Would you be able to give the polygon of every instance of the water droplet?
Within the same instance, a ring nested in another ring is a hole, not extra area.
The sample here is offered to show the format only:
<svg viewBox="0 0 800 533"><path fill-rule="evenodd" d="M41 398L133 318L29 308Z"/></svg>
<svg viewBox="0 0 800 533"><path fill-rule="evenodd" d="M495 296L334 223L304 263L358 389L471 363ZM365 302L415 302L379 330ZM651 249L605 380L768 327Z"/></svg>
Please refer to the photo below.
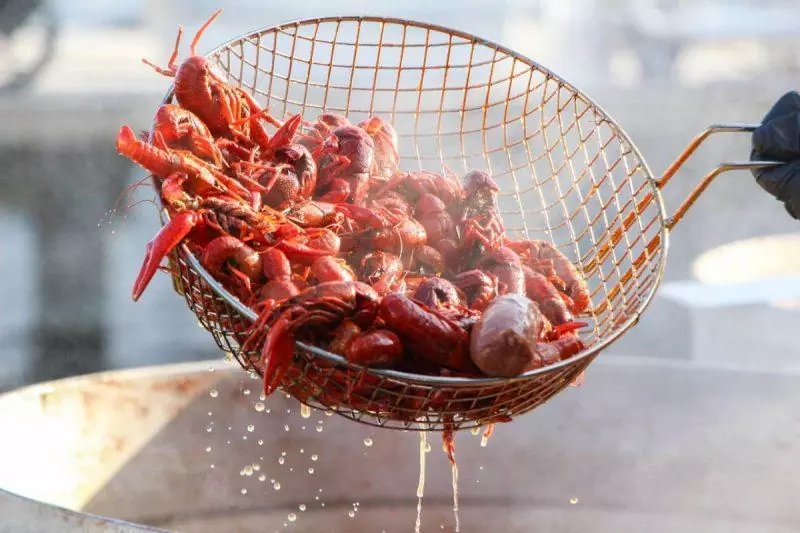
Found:
<svg viewBox="0 0 800 533"><path fill-rule="evenodd" d="M373 445L373 441L371 438L367 437L368 438L365 438L363 442L366 447L370 447Z"/></svg>
<svg viewBox="0 0 800 533"><path fill-rule="evenodd" d="M281 466L282 465L285 463L285 459L284 457L280 457L278 460L278 462Z"/></svg>
<svg viewBox="0 0 800 533"><path fill-rule="evenodd" d="M480 432L480 427L478 426L471 428L470 432L472 435L477 436Z"/></svg>
<svg viewBox="0 0 800 533"><path fill-rule="evenodd" d="M291 413L291 409L287 409L286 411L288 415L289 414Z"/></svg>
<svg viewBox="0 0 800 533"><path fill-rule="evenodd" d="M284 430L287 432L291 431L290 430L290 428L288 424L285 424L284 426Z"/></svg>
<svg viewBox="0 0 800 533"><path fill-rule="evenodd" d="M348 516L351 518L353 518L355 516L355 512L352 510L348 512Z"/></svg>
<svg viewBox="0 0 800 533"><path fill-rule="evenodd" d="M302 449L299 450L302 455L304 453L304 449L300 448Z"/></svg>
<svg viewBox="0 0 800 533"><path fill-rule="evenodd" d="M258 476L258 480L261 482L263 482L267 479L266 478L265 474L261 474Z"/></svg>
<svg viewBox="0 0 800 533"><path fill-rule="evenodd" d="M304 424L302 427L301 425L301 430L304 431L306 430L306 426Z"/></svg>
<svg viewBox="0 0 800 533"><path fill-rule="evenodd" d="M483 470L484 468L484 467L482 464L479 468L479 470Z"/></svg>
<svg viewBox="0 0 800 533"><path fill-rule="evenodd" d="M208 416L212 416L212 412L210 410L208 413Z"/></svg>
<svg viewBox="0 0 800 533"><path fill-rule="evenodd" d="M215 398L218 396L218 391L215 389L211 389L209 393L210 397Z"/></svg>
<svg viewBox="0 0 800 533"><path fill-rule="evenodd" d="M209 447L206 447L206 452L211 452L211 448L212 450L211 446L207 446Z"/></svg>
<svg viewBox="0 0 800 533"><path fill-rule="evenodd" d="M297 517L295 513L289 513L287 517L287 519L291 522L292 522L296 521Z"/></svg>
<svg viewBox="0 0 800 533"><path fill-rule="evenodd" d="M244 475L248 476L252 476L254 472L254 470L252 466L250 465L248 465L243 468Z"/></svg>
<svg viewBox="0 0 800 533"><path fill-rule="evenodd" d="M216 465L212 464L210 466L211 469L215 468L215 466Z"/></svg>
<svg viewBox="0 0 800 533"><path fill-rule="evenodd" d="M209 371L212 372L216 371L215 370L215 369L212 365L210 368L209 366Z"/></svg>
<svg viewBox="0 0 800 533"><path fill-rule="evenodd" d="M334 415L333 411L327 411L326 410L325 415L329 417Z"/></svg>
<svg viewBox="0 0 800 533"><path fill-rule="evenodd" d="M317 496L319 495L315 496L315 500L319 501L317 500L319 500L319 496Z"/></svg>
<svg viewBox="0 0 800 533"><path fill-rule="evenodd" d="M480 483L480 480L476 480L475 483L478 484Z"/></svg>
<svg viewBox="0 0 800 533"><path fill-rule="evenodd" d="M262 393L261 393L259 397L259 398L262 402L266 400L266 395Z"/></svg>
<svg viewBox="0 0 800 533"><path fill-rule="evenodd" d="M571 497L573 498L570 498L569 502L574 505L578 503L579 501L580 500L576 497Z"/></svg>
<svg viewBox="0 0 800 533"><path fill-rule="evenodd" d="M260 469L260 464L254 462L252 466L254 471L259 471Z"/></svg>
<svg viewBox="0 0 800 533"><path fill-rule="evenodd" d="M231 431L232 430L232 426L228 426L228 430Z"/></svg>
<svg viewBox="0 0 800 533"><path fill-rule="evenodd" d="M427 443L425 446L425 451L426 453L430 453L432 448L430 443Z"/></svg>
<svg viewBox="0 0 800 533"><path fill-rule="evenodd" d="M293 472L293 467L290 467L289 470L291 472Z"/></svg>
<svg viewBox="0 0 800 533"><path fill-rule="evenodd" d="M304 504L300 504L298 508L299 508L300 511L305 511L306 509L306 505Z"/></svg>
<svg viewBox="0 0 800 533"><path fill-rule="evenodd" d="M308 473L313 475L314 473L314 468L310 467L309 469L308 467Z"/></svg>
<svg viewBox="0 0 800 533"><path fill-rule="evenodd" d="M247 436L245 434L242 438L242 440L247 440Z"/></svg>
<svg viewBox="0 0 800 533"><path fill-rule="evenodd" d="M482 447L486 447L488 443L488 439L487 435L484 434L481 439L480 446Z"/></svg>
<svg viewBox="0 0 800 533"><path fill-rule="evenodd" d="M255 428L255 426L251 424L247 426L247 431L249 432L253 432Z"/></svg>
<svg viewBox="0 0 800 533"><path fill-rule="evenodd" d="M322 493L322 488L318 489L318 492L321 493Z"/></svg>
<svg viewBox="0 0 800 533"><path fill-rule="evenodd" d="M262 447L264 442L263 439L259 439L258 441L258 445L262 445Z"/></svg>
<svg viewBox="0 0 800 533"><path fill-rule="evenodd" d="M321 507L325 507L325 503L323 502L320 503Z"/></svg>
<svg viewBox="0 0 800 533"><path fill-rule="evenodd" d="M282 454L280 455L285 457L287 454L287 452L286 451L282 451L281 453Z"/></svg>
<svg viewBox="0 0 800 533"><path fill-rule="evenodd" d="M268 414L272 413L271 412L271 410L272 409L269 408L265 409L265 413Z"/></svg>
<svg viewBox="0 0 800 533"><path fill-rule="evenodd" d="M206 429L207 432L209 433L213 431L213 428L210 426L209 425Z"/></svg>
<svg viewBox="0 0 800 533"><path fill-rule="evenodd" d="M321 424L316 426L316 430L317 432L321 432L323 431L323 427Z"/></svg>
<svg viewBox="0 0 800 533"><path fill-rule="evenodd" d="M256 402L258 403L255 403L254 407L257 412L263 412L265 409L265 404L261 402Z"/></svg>
<svg viewBox="0 0 800 533"><path fill-rule="evenodd" d="M244 391L243 389L243 394L246 396L250 394L250 389L245 389Z"/></svg>
<svg viewBox="0 0 800 533"><path fill-rule="evenodd" d="M317 454L313 454L311 457L312 462L313 461L317 461L318 460L318 456Z"/></svg>
<svg viewBox="0 0 800 533"><path fill-rule="evenodd" d="M311 407L305 404L301 404L300 413L302 418L309 418L311 415Z"/></svg>
<svg viewBox="0 0 800 533"><path fill-rule="evenodd" d="M280 490L281 486L279 482L278 483L277 481L273 483L273 487L275 491Z"/></svg>
<svg viewBox="0 0 800 533"><path fill-rule="evenodd" d="M245 488L241 489L241 494L247 494L247 490L248 489Z"/></svg>

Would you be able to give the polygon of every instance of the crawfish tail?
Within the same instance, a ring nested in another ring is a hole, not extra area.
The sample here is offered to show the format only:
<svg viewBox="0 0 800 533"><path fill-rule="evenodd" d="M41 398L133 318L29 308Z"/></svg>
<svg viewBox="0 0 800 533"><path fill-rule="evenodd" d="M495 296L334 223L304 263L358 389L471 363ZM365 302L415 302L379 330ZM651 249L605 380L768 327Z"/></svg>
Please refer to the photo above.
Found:
<svg viewBox="0 0 800 533"><path fill-rule="evenodd" d="M116 142L116 150L122 155L138 164L158 177L164 178L176 170L174 162L169 153L161 149L137 139L135 134L129 126L123 125L120 129Z"/></svg>

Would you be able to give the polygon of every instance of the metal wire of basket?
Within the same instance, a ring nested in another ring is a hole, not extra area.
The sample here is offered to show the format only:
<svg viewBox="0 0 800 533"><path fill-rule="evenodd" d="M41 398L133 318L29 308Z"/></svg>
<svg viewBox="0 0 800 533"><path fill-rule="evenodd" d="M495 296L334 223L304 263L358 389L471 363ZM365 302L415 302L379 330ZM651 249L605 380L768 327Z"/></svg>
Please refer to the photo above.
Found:
<svg viewBox="0 0 800 533"><path fill-rule="evenodd" d="M510 235L550 240L586 274L591 293L590 326L579 332L587 348L568 360L515 377L474 379L426 376L349 365L343 357L298 341L293 364L280 388L311 407L330 409L349 419L386 428L426 430L465 429L514 418L539 406L570 385L601 352L635 324L652 299L664 272L668 233L716 176L728 170L770 166L778 163L727 163L710 172L670 218L667 214L659 191L704 140L714 132L752 132L753 125L712 126L696 138L660 178L655 179L631 139L597 104L560 77L531 60L504 47L466 33L425 23L379 17L336 17L296 21L260 30L228 42L206 55L230 82L249 91L276 116L299 113L310 119L323 112L340 113L357 122L376 114L389 120L398 132L401 168L443 172L448 168L462 174L475 167L489 171L502 190L498 202ZM257 315L215 281L183 244L169 257L174 287L223 351L231 353L246 371L258 372L259 353L241 351L242 333Z"/></svg>

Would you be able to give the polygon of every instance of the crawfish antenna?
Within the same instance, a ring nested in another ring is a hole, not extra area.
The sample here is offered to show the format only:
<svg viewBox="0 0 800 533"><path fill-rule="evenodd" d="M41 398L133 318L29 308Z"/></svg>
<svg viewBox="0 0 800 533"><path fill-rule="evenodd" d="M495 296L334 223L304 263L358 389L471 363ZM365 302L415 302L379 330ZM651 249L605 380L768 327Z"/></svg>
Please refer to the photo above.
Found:
<svg viewBox="0 0 800 533"><path fill-rule="evenodd" d="M211 16L198 30L190 45L190 53L194 56L198 55L196 51L197 44L205 31L222 12L222 7L214 13Z"/></svg>
<svg viewBox="0 0 800 533"><path fill-rule="evenodd" d="M143 63L151 67L159 73L169 77L174 77L177 71L176 63L179 51L179 47L183 32L183 27L179 24L175 44L166 69L158 66L146 59L142 59Z"/></svg>

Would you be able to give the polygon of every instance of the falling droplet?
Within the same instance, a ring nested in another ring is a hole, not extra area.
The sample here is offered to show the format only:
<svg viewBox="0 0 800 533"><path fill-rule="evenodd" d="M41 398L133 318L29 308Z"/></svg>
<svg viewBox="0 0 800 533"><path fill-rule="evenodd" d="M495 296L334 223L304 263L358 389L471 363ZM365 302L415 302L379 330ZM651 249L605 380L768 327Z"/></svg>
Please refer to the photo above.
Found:
<svg viewBox="0 0 800 533"><path fill-rule="evenodd" d="M290 428L288 424L285 424L284 426L284 430L287 432L291 431L290 430Z"/></svg>
<svg viewBox="0 0 800 533"><path fill-rule="evenodd" d="M304 504L300 504L298 508L299 508L300 511L305 511L306 509L306 505Z"/></svg>
<svg viewBox="0 0 800 533"><path fill-rule="evenodd" d="M241 494L247 494L247 490L248 489L245 488L241 489Z"/></svg>
<svg viewBox="0 0 800 533"><path fill-rule="evenodd" d="M254 470L252 466L250 465L248 465L243 468L244 475L248 476L252 476L254 472Z"/></svg>
<svg viewBox="0 0 800 533"><path fill-rule="evenodd" d="M212 464L210 466L211 469L215 468L215 466L216 465Z"/></svg>
<svg viewBox="0 0 800 533"><path fill-rule="evenodd" d="M313 475L314 473L314 468L310 467L309 469L308 467L308 473Z"/></svg>
<svg viewBox="0 0 800 533"><path fill-rule="evenodd" d="M482 447L486 447L488 443L488 436L485 434L484 434L481 439L480 446Z"/></svg>
<svg viewBox="0 0 800 533"><path fill-rule="evenodd" d="M267 408L265 411L266 414L270 414L271 413L271 409Z"/></svg>
<svg viewBox="0 0 800 533"><path fill-rule="evenodd" d="M301 404L300 413L302 418L309 418L311 415L311 407L305 404Z"/></svg>
<svg viewBox="0 0 800 533"><path fill-rule="evenodd" d="M313 454L311 457L312 462L313 461L317 461L318 460L318 456L317 454Z"/></svg>
<svg viewBox="0 0 800 533"><path fill-rule="evenodd" d="M279 482L278 483L277 481L273 483L273 487L275 491L280 490L281 486Z"/></svg>
<svg viewBox="0 0 800 533"><path fill-rule="evenodd" d="M476 426L471 429L470 432L473 436L477 436L480 432L480 426Z"/></svg>
<svg viewBox="0 0 800 533"><path fill-rule="evenodd" d="M304 452L304 448L303 450L302 447L299 451L302 455Z"/></svg>
<svg viewBox="0 0 800 533"><path fill-rule="evenodd" d="M322 432L323 430L323 426L324 425L320 424L316 426L316 431L318 432Z"/></svg>
<svg viewBox="0 0 800 533"><path fill-rule="evenodd" d="M319 496L317 496L319 495L315 496L315 500L319 501L317 500L319 500Z"/></svg>
<svg viewBox="0 0 800 533"><path fill-rule="evenodd" d="M348 515L350 518L354 518L355 514L356 513L352 510L348 512Z"/></svg>
<svg viewBox="0 0 800 533"><path fill-rule="evenodd" d="M252 467L254 471L259 471L260 469L260 464L256 463L253 463Z"/></svg>
<svg viewBox="0 0 800 533"><path fill-rule="evenodd" d="M209 425L206 429L207 432L209 433L213 431L213 428L210 426Z"/></svg>
<svg viewBox="0 0 800 533"><path fill-rule="evenodd" d="M322 505L320 506L324 508L325 507L325 503L323 502L322 501L320 505Z"/></svg>
<svg viewBox="0 0 800 533"><path fill-rule="evenodd" d="M259 439L258 441L258 445L262 445L262 447L264 442L263 439Z"/></svg>
<svg viewBox="0 0 800 533"><path fill-rule="evenodd" d="M287 452L286 451L282 451L281 453L282 454L280 455L285 457L287 454Z"/></svg>
<svg viewBox="0 0 800 533"><path fill-rule="evenodd" d="M209 393L210 397L215 398L218 396L218 391L215 389L211 389Z"/></svg>
<svg viewBox="0 0 800 533"><path fill-rule="evenodd" d="M334 415L333 411L326 411L325 414L329 417Z"/></svg>
<svg viewBox="0 0 800 533"><path fill-rule="evenodd" d="M243 392L244 395L246 396L250 394L250 389L245 389Z"/></svg>
<svg viewBox="0 0 800 533"><path fill-rule="evenodd" d="M261 474L258 476L258 480L261 482L263 482L267 479L266 478L265 474Z"/></svg>
<svg viewBox="0 0 800 533"><path fill-rule="evenodd" d="M211 446L207 446L209 447L206 447L206 452L211 452L212 449Z"/></svg>
<svg viewBox="0 0 800 533"><path fill-rule="evenodd" d="M428 453L430 453L432 448L430 443L427 443L425 448L425 452Z"/></svg>
<svg viewBox="0 0 800 533"><path fill-rule="evenodd" d="M287 517L287 519L291 522L292 522L296 521L297 517L295 513L289 513Z"/></svg>
<svg viewBox="0 0 800 533"><path fill-rule="evenodd" d="M370 447L373 445L373 441L371 438L367 437L368 438L365 438L363 442L366 447Z"/></svg>
<svg viewBox="0 0 800 533"><path fill-rule="evenodd" d="M578 503L579 501L580 500L576 497L571 497L573 498L570 498L569 502L574 505Z"/></svg>
<svg viewBox="0 0 800 533"><path fill-rule="evenodd" d="M254 407L257 412L263 412L265 409L265 404L261 402L256 402L258 403L255 403Z"/></svg>
<svg viewBox="0 0 800 533"><path fill-rule="evenodd" d="M249 432L253 432L255 428L255 426L251 424L247 426L247 431Z"/></svg>
<svg viewBox="0 0 800 533"><path fill-rule="evenodd" d="M484 468L484 467L482 464L479 468L479 470L483 470Z"/></svg>
<svg viewBox="0 0 800 533"><path fill-rule="evenodd" d="M280 457L279 459L278 457L278 462L281 466L282 465L285 463L285 459L284 457Z"/></svg>

